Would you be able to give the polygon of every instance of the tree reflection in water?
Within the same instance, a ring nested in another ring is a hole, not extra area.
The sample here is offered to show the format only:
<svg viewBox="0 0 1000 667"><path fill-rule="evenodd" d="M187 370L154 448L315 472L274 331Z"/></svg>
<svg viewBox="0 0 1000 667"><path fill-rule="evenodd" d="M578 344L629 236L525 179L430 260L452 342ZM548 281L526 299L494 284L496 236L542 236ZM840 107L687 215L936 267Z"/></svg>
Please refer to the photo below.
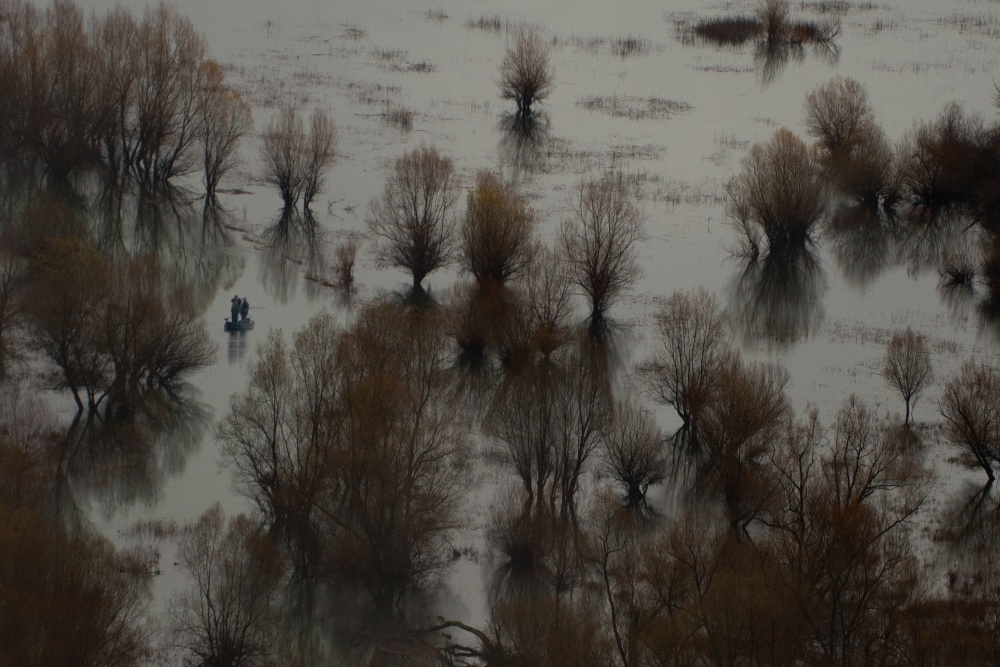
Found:
<svg viewBox="0 0 1000 667"><path fill-rule="evenodd" d="M306 276L306 294L310 301L322 296L321 282L329 282L326 272L327 264L323 247L323 231L309 210L303 212L291 207L283 209L273 224L264 230L261 240L264 245L259 280L268 294L281 304L287 304L294 296L298 288L300 273Z"/></svg>
<svg viewBox="0 0 1000 667"><path fill-rule="evenodd" d="M166 480L182 474L189 456L202 441L210 426L212 411L200 398L200 392L191 384L181 383L168 392L162 391L153 395L136 412L133 418L126 421L106 421L96 418L77 420L67 430L59 445L59 485L57 496L61 511L72 516L87 506L91 500L96 501L105 517L110 518L123 509L139 504L150 508L159 502Z"/></svg>
<svg viewBox="0 0 1000 667"><path fill-rule="evenodd" d="M810 247L788 247L780 253L770 253L759 260L749 262L730 282L726 312L745 340L764 340L781 345L787 345L808 337L814 333L824 316L822 297L827 287L827 280L822 266Z"/></svg>
<svg viewBox="0 0 1000 667"><path fill-rule="evenodd" d="M543 112L537 112L527 115L504 113L498 123L498 129L501 133L498 149L501 164L510 168L511 172L510 177L514 179L544 171L548 145L551 137L549 116Z"/></svg>
<svg viewBox="0 0 1000 667"><path fill-rule="evenodd" d="M838 209L830 218L825 227L825 238L831 245L832 253L847 282L857 289L863 289L869 286L891 266L895 259L895 242L898 234L894 218L879 215L860 207L844 207Z"/></svg>

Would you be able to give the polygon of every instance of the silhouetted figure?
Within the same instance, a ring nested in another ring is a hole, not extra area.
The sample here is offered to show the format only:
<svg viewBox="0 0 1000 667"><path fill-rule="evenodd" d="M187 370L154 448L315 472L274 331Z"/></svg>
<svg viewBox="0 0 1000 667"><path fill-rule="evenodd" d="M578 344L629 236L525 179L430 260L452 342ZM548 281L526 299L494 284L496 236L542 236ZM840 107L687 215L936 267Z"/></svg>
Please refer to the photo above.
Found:
<svg viewBox="0 0 1000 667"><path fill-rule="evenodd" d="M242 304L241 299L237 296L234 295L233 299L231 301L231 320L234 325L237 323L240 313Z"/></svg>
<svg viewBox="0 0 1000 667"><path fill-rule="evenodd" d="M248 317L249 308L249 304L247 299L243 297L239 312L241 321L246 321Z"/></svg>

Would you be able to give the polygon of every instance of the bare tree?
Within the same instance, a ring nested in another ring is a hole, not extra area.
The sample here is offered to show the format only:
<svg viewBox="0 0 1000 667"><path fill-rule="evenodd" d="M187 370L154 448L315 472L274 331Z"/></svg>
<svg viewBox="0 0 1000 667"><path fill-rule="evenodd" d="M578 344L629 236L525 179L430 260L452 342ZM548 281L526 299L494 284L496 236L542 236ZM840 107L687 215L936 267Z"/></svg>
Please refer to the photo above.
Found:
<svg viewBox="0 0 1000 667"><path fill-rule="evenodd" d="M344 581L362 585L371 595L381 613L390 612L405 592L428 582L450 559L447 537L458 521L457 508L466 479L467 449L465 417L459 407L459 398L451 391L448 346L435 313L406 311L391 303L376 303L361 314L356 324L343 338L343 407L345 419L337 441L336 464L327 476L321 509L325 534L329 537L326 562L329 573Z"/></svg>
<svg viewBox="0 0 1000 667"><path fill-rule="evenodd" d="M150 663L152 654L147 612L150 596L149 566L136 554L117 549L108 540L80 525L71 531L51 510L53 476L46 448L52 434L51 424L37 423L41 406L30 399L24 400L5 395L3 413L16 409L17 415L0 417L0 588L3 592L3 603L0 607L0 665L63 665L131 667Z"/></svg>
<svg viewBox="0 0 1000 667"><path fill-rule="evenodd" d="M657 399L674 408L696 441L700 418L709 402L720 373L732 352L732 335L719 311L715 297L701 287L692 293L675 292L655 315L656 335L652 357L639 366L639 372L649 390Z"/></svg>
<svg viewBox="0 0 1000 667"><path fill-rule="evenodd" d="M306 147L306 153L303 165L302 186L303 209L308 211L315 196L322 192L326 173L334 163L337 136L335 126L328 114L320 109L315 109L312 114L310 122L310 131Z"/></svg>
<svg viewBox="0 0 1000 667"><path fill-rule="evenodd" d="M265 180L277 188L287 210L294 208L301 196L304 210L308 210L314 197L321 191L325 174L334 161L335 154L336 132L333 122L326 113L318 109L313 112L308 136L295 108L285 107L270 122L263 136L262 158L265 164Z"/></svg>
<svg viewBox="0 0 1000 667"><path fill-rule="evenodd" d="M70 390L81 414L85 408L95 410L109 382L109 364L98 343L101 314L105 307L112 282L112 268L91 245L67 238L52 239L32 259L27 313L34 331L44 351L63 374L57 385ZM85 407L81 391L86 399Z"/></svg>
<svg viewBox="0 0 1000 667"><path fill-rule="evenodd" d="M124 166L132 170L142 183L152 185L166 183L171 177L188 172L194 164L190 150L198 139L200 123L200 101L205 71L201 66L207 55L207 47L203 36L198 33L190 19L181 15L175 7L163 4L147 10L136 36L136 47L131 55L137 59L138 73L131 109L118 110L134 118L126 126L126 135L122 137L127 157Z"/></svg>
<svg viewBox="0 0 1000 667"><path fill-rule="evenodd" d="M263 136L263 147L261 155L265 166L265 180L277 188L286 209L293 209L301 195L304 184L302 177L305 168L303 164L306 158L306 140L305 131L301 120L294 109L287 107L281 109L277 117L272 118Z"/></svg>
<svg viewBox="0 0 1000 667"><path fill-rule="evenodd" d="M432 272L447 265L457 248L454 206L457 198L458 181L452 160L442 155L434 148L419 147L396 160L394 174L387 180L382 196L371 203L368 226L381 241L375 252L379 266L399 268L411 273L414 291L420 290L423 279Z"/></svg>
<svg viewBox="0 0 1000 667"><path fill-rule="evenodd" d="M543 245L534 254L534 261L525 281L525 288L532 331L532 335L534 339L532 347L546 357L569 340L570 324L569 320L572 313L571 284L567 269L561 257Z"/></svg>
<svg viewBox="0 0 1000 667"><path fill-rule="evenodd" d="M530 117L533 103L544 100L551 92L554 87L554 74L549 62L548 49L537 31L529 28L522 28L516 32L513 43L508 44L500 69L499 85L502 99L514 99L517 106L517 115L521 117Z"/></svg>
<svg viewBox="0 0 1000 667"><path fill-rule="evenodd" d="M766 43L773 45L788 40L790 25L789 17L790 13L788 0L758 0L755 10L757 20L761 27Z"/></svg>
<svg viewBox="0 0 1000 667"><path fill-rule="evenodd" d="M579 186L574 204L575 219L565 221L560 229L559 244L568 264L570 276L591 302L591 321L603 321L607 308L642 276L642 270L636 257L637 245L645 236L643 216L630 195L622 174L609 174L599 180L586 182Z"/></svg>
<svg viewBox="0 0 1000 667"><path fill-rule="evenodd" d="M260 348L257 359L249 368L250 383L246 392L231 397L229 410L218 426L217 435L223 442L223 454L232 468L237 489L255 504L275 537L281 540L290 553L295 567L302 574L311 574L322 554L320 538L320 502L332 470L342 420L340 332L329 314L313 317L304 329L296 334L293 350L288 350L280 335L273 333Z"/></svg>
<svg viewBox="0 0 1000 667"><path fill-rule="evenodd" d="M461 229L463 265L472 274L481 288L490 285L503 285L509 280L521 274L530 266L535 246L535 215L524 197L516 189L515 185L490 172L482 171L477 174L475 186L468 194L466 213Z"/></svg>
<svg viewBox="0 0 1000 667"><path fill-rule="evenodd" d="M178 549L179 564L192 582L192 588L170 602L170 619L174 640L179 647L193 654L202 664L230 667L267 666L277 644L276 598L283 576L281 560L277 547L246 514L233 517L227 522L220 506L216 503L195 523L186 527Z"/></svg>
<svg viewBox="0 0 1000 667"><path fill-rule="evenodd" d="M805 144L789 130L783 128L778 130L768 143L754 145L742 161L742 172L730 179L726 185L729 201L727 212L742 235L746 253L755 258L760 254L762 242L766 241L768 251L773 252L808 241L814 226L818 223L826 208L826 199L823 181L812 160Z"/></svg>
<svg viewBox="0 0 1000 667"><path fill-rule="evenodd" d="M925 335L916 334L908 327L905 332L895 333L888 344L884 360L882 374L888 384L900 392L906 404L905 423L910 424L911 408L924 388L931 381L933 374Z"/></svg>
<svg viewBox="0 0 1000 667"><path fill-rule="evenodd" d="M809 134L815 138L822 149L832 156L850 153L861 137L875 125L874 115L864 85L852 78L835 77L826 83L819 86L807 95L805 103L806 115L806 128Z"/></svg>
<svg viewBox="0 0 1000 667"><path fill-rule="evenodd" d="M960 450L967 465L982 468L987 476L989 485L996 479L993 464L1000 460L1000 379L996 369L984 363L970 359L963 364L958 374L947 382L938 407L946 422L946 430L948 441Z"/></svg>
<svg viewBox="0 0 1000 667"><path fill-rule="evenodd" d="M202 92L200 139L203 150L204 181L206 186L206 196L209 201L214 200L216 189L221 178L236 165L238 160L237 151L241 140L251 128L252 122L250 107L241 97L238 92L224 85L221 71L218 65L212 61L207 61L201 66L207 70L204 75L205 86Z"/></svg>
<svg viewBox="0 0 1000 667"><path fill-rule="evenodd" d="M624 401L617 404L612 425L602 437L604 469L624 489L627 506L637 508L646 504L646 494L649 487L660 482L665 478L667 461L661 434L652 415L635 401Z"/></svg>
<svg viewBox="0 0 1000 667"><path fill-rule="evenodd" d="M707 476L721 492L730 522L734 529L743 530L766 510L776 490L776 483L769 466L772 453L791 416L791 409L785 390L789 377L787 370L777 364L747 363L735 358L724 366L717 380L718 387L704 415L701 441L708 458Z"/></svg>

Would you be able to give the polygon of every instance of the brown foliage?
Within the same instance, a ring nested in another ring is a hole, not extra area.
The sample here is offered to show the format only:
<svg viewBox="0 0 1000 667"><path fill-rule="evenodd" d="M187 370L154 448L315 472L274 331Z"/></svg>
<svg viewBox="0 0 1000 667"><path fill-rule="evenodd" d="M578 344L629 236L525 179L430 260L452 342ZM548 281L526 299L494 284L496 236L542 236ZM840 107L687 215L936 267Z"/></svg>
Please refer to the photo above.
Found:
<svg viewBox="0 0 1000 667"><path fill-rule="evenodd" d="M617 403L612 425L602 437L604 467L606 471L624 490L627 506L640 507L646 505L646 494L649 487L664 480L666 475L667 459L662 436L652 415L633 401Z"/></svg>
<svg viewBox="0 0 1000 667"><path fill-rule="evenodd" d="M882 373L887 383L901 393L906 405L905 423L909 425L912 406L921 392L932 379L932 371L929 352L925 336L914 333L911 329L907 328L905 332L895 333L889 342L886 351Z"/></svg>
<svg viewBox="0 0 1000 667"><path fill-rule="evenodd" d="M181 569L190 577L192 588L171 601L169 616L175 644L195 656L202 664L234 667L267 664L275 650L277 641L277 596L283 575L278 548L246 514L226 519L217 503L191 525L186 526L177 552Z"/></svg>
<svg viewBox="0 0 1000 667"><path fill-rule="evenodd" d="M297 570L308 575L314 568L321 555L319 505L324 483L332 468L342 416L339 330L330 316L315 316L304 329L296 334L294 347L289 351L280 334L273 332L259 348L257 358L249 367L249 386L246 392L231 397L229 410L217 428L217 435L223 442L223 453L233 472L237 490L254 502L275 537L284 543Z"/></svg>
<svg viewBox="0 0 1000 667"><path fill-rule="evenodd" d="M388 612L408 589L425 584L448 560L447 535L457 522L457 504L465 487L467 447L463 413L458 408L458 398L450 391L446 340L434 313L409 314L389 304L378 304L366 311L345 338L343 403L346 419L339 441L336 464L322 504L325 528L331 538L328 564L334 574L364 585L380 609Z"/></svg>
<svg viewBox="0 0 1000 667"><path fill-rule="evenodd" d="M554 74L549 62L549 53L539 34L534 29L522 28L515 33L513 43L508 44L500 68L499 85L502 99L514 99L517 105L517 116L530 116L532 104L546 99L554 87Z"/></svg>
<svg viewBox="0 0 1000 667"><path fill-rule="evenodd" d="M976 201L978 188L987 178L997 174L996 149L990 145L982 117L966 115L958 104L952 103L945 107L935 121L918 125L904 137L898 148L902 185L914 203L932 210L939 210L950 206L972 204Z"/></svg>
<svg viewBox="0 0 1000 667"><path fill-rule="evenodd" d="M145 567L129 554L117 551L106 539L81 531L71 534L59 521L46 513L50 484L45 435L28 428L33 419L29 412L39 409L28 399L5 408L18 408L19 431L0 432L0 591L0 664L36 666L71 664L89 666L146 664L150 656L149 632L145 617L149 579Z"/></svg>
<svg viewBox="0 0 1000 667"><path fill-rule="evenodd" d="M29 314L44 350L62 372L61 386L69 388L82 411L81 389L86 394L88 410L95 411L105 401L107 415L129 416L149 393L167 387L212 361L216 350L196 314L188 293L184 288L168 289L163 272L153 258L143 257L115 266L109 265L92 246L72 239L56 238L31 260L32 282Z"/></svg>
<svg viewBox="0 0 1000 667"><path fill-rule="evenodd" d="M809 134L815 138L820 148L831 156L838 156L845 153L849 154L859 142L863 133L868 132L874 125L874 115L863 84L852 78L835 77L826 83L819 86L807 95L805 103L806 115L806 128Z"/></svg>
<svg viewBox="0 0 1000 667"><path fill-rule="evenodd" d="M575 513L575 498L581 477L611 422L610 387L606 362L597 346L585 339L581 339L571 348L565 348L554 355L552 361L510 378L495 394L486 417L486 430L498 443L493 455L515 471L523 485L527 497L541 505L546 498L553 506L558 498L563 515Z"/></svg>
<svg viewBox="0 0 1000 667"><path fill-rule="evenodd" d="M406 590L424 583L446 560L445 536L454 524L454 507L461 491L466 447L461 426L462 415L448 386L446 342L433 312L406 313L385 302L368 307L351 330L339 331L330 316L317 316L297 336L290 352L278 334L272 334L252 368L249 392L235 396L218 432L231 465L235 467L239 489L256 503L274 534L283 540L301 574L329 576L366 587L381 610L389 612Z"/></svg>
<svg viewBox="0 0 1000 667"><path fill-rule="evenodd" d="M573 203L575 219L565 221L560 228L559 240L560 250L565 258L570 276L590 302L592 321L602 321L608 308L641 277L642 271L637 258L637 245L643 240L645 233L643 216L636 205L621 174L607 174L599 180L585 182L580 185Z"/></svg>
<svg viewBox="0 0 1000 667"><path fill-rule="evenodd" d="M675 408L696 441L700 418L710 399L719 374L732 353L732 336L719 311L715 298L703 288L690 294L675 292L655 315L656 335L652 357L638 368L639 373L651 393L660 401Z"/></svg>
<svg viewBox="0 0 1000 667"><path fill-rule="evenodd" d="M784 368L775 364L747 363L734 358L722 367L717 379L717 387L705 412L699 441L707 456L707 475L721 492L727 514L733 528L743 530L766 510L774 495L775 483L769 464L776 441L791 417L791 409L784 389L790 377Z"/></svg>
<svg viewBox="0 0 1000 667"><path fill-rule="evenodd" d="M726 189L730 199L727 209L728 214L743 237L744 251L752 257L758 256L762 250L761 245L766 241L768 251L772 253L803 244L809 240L813 229L825 212L826 200L824 185L804 143L788 130L781 128L766 144L755 144L743 160L741 173L729 180Z"/></svg>
<svg viewBox="0 0 1000 667"><path fill-rule="evenodd" d="M465 218L461 227L462 251L464 268L471 272L481 287L489 284L502 285L523 273L530 266L535 247L535 216L524 196L517 192L515 185L490 172L482 171L477 174L475 186L468 194Z"/></svg>
<svg viewBox="0 0 1000 667"><path fill-rule="evenodd" d="M893 150L883 130L875 122L873 112L863 85L854 79L837 77L816 88L806 96L806 126L809 134L814 137L821 152L821 159L838 189L867 210L875 211L881 206L891 208L900 196L898 171Z"/></svg>
<svg viewBox="0 0 1000 667"><path fill-rule="evenodd" d="M418 290L426 275L449 264L456 249L456 222L454 208L458 194L458 181L452 160L442 155L434 148L419 147L396 160L393 174L387 179L382 196L372 201L367 222L372 232L380 241L375 253L378 264L383 267L394 267L410 272L414 291Z"/></svg>

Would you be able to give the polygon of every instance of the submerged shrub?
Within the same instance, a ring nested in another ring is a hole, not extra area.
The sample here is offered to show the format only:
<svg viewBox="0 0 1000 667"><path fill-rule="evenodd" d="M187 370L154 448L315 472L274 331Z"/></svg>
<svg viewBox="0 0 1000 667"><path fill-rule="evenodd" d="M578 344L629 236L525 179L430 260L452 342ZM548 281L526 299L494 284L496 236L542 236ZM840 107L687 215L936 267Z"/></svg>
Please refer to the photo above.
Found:
<svg viewBox="0 0 1000 667"><path fill-rule="evenodd" d="M967 116L957 103L947 104L934 122L920 124L903 139L898 149L902 184L906 193L915 205L936 210L973 202L977 183L997 170L991 166L989 143L983 121L979 116Z"/></svg>
<svg viewBox="0 0 1000 667"><path fill-rule="evenodd" d="M769 142L754 145L742 162L742 171L727 183L726 188L729 199L727 213L743 236L744 251L753 258L760 254L762 243L766 243L768 252L807 242L813 229L825 212L826 200L823 183L805 144L789 130L783 128L778 130Z"/></svg>

